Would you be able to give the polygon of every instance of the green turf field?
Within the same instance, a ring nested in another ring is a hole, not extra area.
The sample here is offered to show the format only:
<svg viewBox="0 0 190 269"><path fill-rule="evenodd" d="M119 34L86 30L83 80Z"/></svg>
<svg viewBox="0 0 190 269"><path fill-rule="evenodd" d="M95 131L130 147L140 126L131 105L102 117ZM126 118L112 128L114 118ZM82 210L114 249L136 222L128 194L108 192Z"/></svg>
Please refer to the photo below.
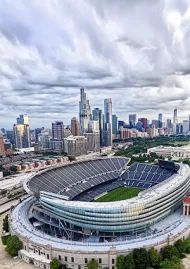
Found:
<svg viewBox="0 0 190 269"><path fill-rule="evenodd" d="M97 199L98 200L94 200L94 202L108 202L124 200L137 196L139 192L140 192L144 189L139 188L125 187L122 187L118 188Z"/></svg>

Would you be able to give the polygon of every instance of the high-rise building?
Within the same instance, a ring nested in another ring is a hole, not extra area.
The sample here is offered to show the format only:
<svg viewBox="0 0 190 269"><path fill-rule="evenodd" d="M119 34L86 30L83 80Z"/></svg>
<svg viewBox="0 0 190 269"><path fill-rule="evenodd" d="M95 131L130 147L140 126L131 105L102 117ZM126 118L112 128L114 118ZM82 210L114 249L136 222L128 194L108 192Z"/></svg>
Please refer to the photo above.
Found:
<svg viewBox="0 0 190 269"><path fill-rule="evenodd" d="M99 130L97 131L92 132L84 133L85 138L87 138L87 151L90 152L99 152L100 150L100 134Z"/></svg>
<svg viewBox="0 0 190 269"><path fill-rule="evenodd" d="M109 98L104 100L104 145L107 146L112 146L112 102L111 98Z"/></svg>
<svg viewBox="0 0 190 269"><path fill-rule="evenodd" d="M27 115L19 115L19 117L17 119L17 124L24 124L29 125L29 119Z"/></svg>
<svg viewBox="0 0 190 269"><path fill-rule="evenodd" d="M137 121L137 115L135 114L129 114L129 124L132 128L133 127L136 125Z"/></svg>
<svg viewBox="0 0 190 269"><path fill-rule="evenodd" d="M14 135L14 134L13 130L8 130L6 131L6 135L7 139L12 143L10 144L15 144Z"/></svg>
<svg viewBox="0 0 190 269"><path fill-rule="evenodd" d="M78 119L75 117L74 116L71 120L71 134L74 136L79 136L80 134L80 125Z"/></svg>
<svg viewBox="0 0 190 269"><path fill-rule="evenodd" d="M88 132L95 132L99 131L99 121L91 120L88 122Z"/></svg>
<svg viewBox="0 0 190 269"><path fill-rule="evenodd" d="M52 139L50 139L50 148L53 150L63 150L64 148L64 125L62 121L57 121L53 123L52 124Z"/></svg>
<svg viewBox="0 0 190 269"><path fill-rule="evenodd" d="M75 156L86 155L87 153L87 138L83 136L72 136L72 135L64 139L65 148L65 152L66 152L68 156Z"/></svg>
<svg viewBox="0 0 190 269"><path fill-rule="evenodd" d="M29 148L30 146L30 129L28 124L14 124L13 129L14 133L14 137L15 143L16 148L20 149L23 148Z"/></svg>
<svg viewBox="0 0 190 269"><path fill-rule="evenodd" d="M152 120L152 126L155 125L155 128L158 128L158 120Z"/></svg>
<svg viewBox="0 0 190 269"><path fill-rule="evenodd" d="M139 118L138 121L142 122L142 127L146 132L146 130L148 126L148 122L147 118Z"/></svg>
<svg viewBox="0 0 190 269"><path fill-rule="evenodd" d="M104 121L104 116L102 110L98 108L94 108L92 112L92 119L96 121L99 121L99 125L100 137L100 145L102 146L104 145L103 138Z"/></svg>
<svg viewBox="0 0 190 269"><path fill-rule="evenodd" d="M172 127L171 119L167 119L166 122L166 128L171 129Z"/></svg>
<svg viewBox="0 0 190 269"><path fill-rule="evenodd" d="M5 128L1 128L1 132L4 134L6 134L6 132Z"/></svg>
<svg viewBox="0 0 190 269"><path fill-rule="evenodd" d="M41 131L44 130L44 127L40 127L42 128L37 128L34 130L35 138L35 142L38 142L38 135L41 134Z"/></svg>
<svg viewBox="0 0 190 269"><path fill-rule="evenodd" d="M52 123L52 138L55 139L60 139L60 140L64 139L64 125L62 121L55 121L57 122Z"/></svg>
<svg viewBox="0 0 190 269"><path fill-rule="evenodd" d="M137 130L142 132L143 124L139 119L138 122L136 125Z"/></svg>
<svg viewBox="0 0 190 269"><path fill-rule="evenodd" d="M159 113L158 116L158 128L162 128L162 113Z"/></svg>
<svg viewBox="0 0 190 269"><path fill-rule="evenodd" d="M152 128L149 129L149 133L150 137L154 137L158 136L158 130L154 124L152 127Z"/></svg>
<svg viewBox="0 0 190 269"><path fill-rule="evenodd" d="M49 129L43 129L39 135L38 136L38 144L44 149L49 149L50 147L50 139L52 138L51 134L51 130Z"/></svg>
<svg viewBox="0 0 190 269"><path fill-rule="evenodd" d="M87 96L85 92L84 93L84 88L81 88L80 90L80 94L79 109L79 113L80 129L80 134L83 135L85 131L84 128L84 120L86 119L87 121L91 120L91 111L89 101L87 98Z"/></svg>
<svg viewBox="0 0 190 269"><path fill-rule="evenodd" d="M189 132L189 121L188 120L184 120L183 123L183 133L186 134Z"/></svg>
<svg viewBox="0 0 190 269"><path fill-rule="evenodd" d="M177 120L178 122L177 117L177 108L174 109L173 123L177 124Z"/></svg>
<svg viewBox="0 0 190 269"><path fill-rule="evenodd" d="M125 128L122 126L121 125L119 129L120 139L123 139L132 138L132 132L133 134L132 129Z"/></svg>
<svg viewBox="0 0 190 269"><path fill-rule="evenodd" d="M4 155L5 153L4 143L3 136L3 135L0 131L0 155Z"/></svg>
<svg viewBox="0 0 190 269"><path fill-rule="evenodd" d="M9 155L13 154L12 145L8 139L4 139L4 146L5 154L11 154Z"/></svg>
<svg viewBox="0 0 190 269"><path fill-rule="evenodd" d="M117 115L113 114L115 115L112 115L112 134L113 134L115 138L117 138L118 132L118 119Z"/></svg>

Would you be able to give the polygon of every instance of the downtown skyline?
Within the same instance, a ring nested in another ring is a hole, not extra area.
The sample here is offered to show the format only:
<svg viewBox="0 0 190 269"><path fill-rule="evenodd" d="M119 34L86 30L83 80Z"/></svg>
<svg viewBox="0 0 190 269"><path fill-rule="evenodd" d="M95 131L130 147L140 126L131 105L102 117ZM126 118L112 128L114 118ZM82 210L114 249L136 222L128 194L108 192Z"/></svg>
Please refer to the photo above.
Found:
<svg viewBox="0 0 190 269"><path fill-rule="evenodd" d="M1 61L0 74L0 125L8 129L12 127L15 117L20 114L29 114L32 129L41 126L48 127L53 120L63 120L65 124L69 124L72 117L78 117L78 111L79 89L83 86L86 91L92 107L103 109L103 100L110 97L113 102L113 113L126 122L129 114L134 114L151 119L157 119L158 113L163 113L163 120L173 117L173 111L177 106L179 120L187 119L190 112L189 106L190 100L190 65L188 60L190 51L189 45L188 25L190 21L188 1L163 0L159 1L122 1L119 6L115 1L103 1L97 6L96 1L48 1L45 6L42 2L28 1L26 6L22 0L14 2L0 0L0 57ZM38 26L34 22L38 20Z"/></svg>
<svg viewBox="0 0 190 269"><path fill-rule="evenodd" d="M166 114L161 111L155 115L143 116L147 114L143 114L145 113L140 114L134 113L136 112L126 114L123 118L118 117L118 114L114 113L115 109L114 108L114 100L112 100L113 105L112 106L112 111L113 109L112 115L117 115L118 119L119 120L123 121L129 124L129 116L131 115L135 115L136 117L137 123L139 118L147 118L148 121L150 125L152 121L159 121L159 115L162 115L162 123L166 123L168 119L172 122L173 122L174 109L175 110L177 109L177 115L178 123L183 123L183 120L189 120L190 114L186 117L184 116L180 117L181 113L180 114L181 111L177 108L175 108L170 112L172 113L168 113L169 117L166 117ZM51 118L46 121L46 119L40 126L39 124L34 122L35 120L31 118L31 116L26 113L23 113L23 115L27 115L29 118L29 123L31 130L42 126L45 128L50 128L53 122L59 121L63 121L65 127L67 126L71 126L71 122L72 118L67 118L64 122L63 118L56 118L58 119ZM104 100L108 98L106 98L102 101L100 106L91 106L92 101L89 97L89 92L84 89L88 99L90 103L91 109L90 108L91 114L93 110L97 108L102 110L104 113ZM0 128L4 128L8 130L12 129L13 124L15 124L17 115L15 113L15 116L12 121L12 125L7 125L8 127L7 126L6 128L6 124L2 125L0 120ZM79 116L80 112L80 103L79 105L80 97L80 89L78 89L78 109L77 113L72 117L79 120L80 118ZM22 115L22 113L19 114Z"/></svg>

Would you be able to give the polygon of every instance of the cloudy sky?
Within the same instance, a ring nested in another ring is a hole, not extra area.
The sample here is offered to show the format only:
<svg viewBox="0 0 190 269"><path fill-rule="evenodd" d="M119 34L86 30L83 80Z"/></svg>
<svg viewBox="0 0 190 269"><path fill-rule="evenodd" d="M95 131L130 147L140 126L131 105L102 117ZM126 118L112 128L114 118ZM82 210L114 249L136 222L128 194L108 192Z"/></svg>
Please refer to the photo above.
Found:
<svg viewBox="0 0 190 269"><path fill-rule="evenodd" d="M0 127L10 128L19 114L25 113L29 115L32 127L43 126L48 127L53 120L63 120L66 124L70 123L70 118L78 115L79 88L84 86L90 100L91 107L103 107L103 99L111 97L113 104L113 112L126 121L129 113L136 113L140 116L156 119L158 113L163 112L164 118L172 118L172 111L177 106L180 119L187 118L190 113L190 0L125 0L121 1L109 0L28 0L0 0Z"/></svg>

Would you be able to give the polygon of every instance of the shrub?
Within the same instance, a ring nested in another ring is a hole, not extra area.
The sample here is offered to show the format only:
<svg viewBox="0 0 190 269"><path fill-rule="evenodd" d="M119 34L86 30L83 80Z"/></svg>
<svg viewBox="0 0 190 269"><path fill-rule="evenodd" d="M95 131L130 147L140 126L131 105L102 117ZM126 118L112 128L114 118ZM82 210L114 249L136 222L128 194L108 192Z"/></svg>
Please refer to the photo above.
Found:
<svg viewBox="0 0 190 269"><path fill-rule="evenodd" d="M16 235L12 235L14 236L10 236L7 241L7 245L6 249L5 249L7 253L13 257L18 255L18 251L22 248L22 243Z"/></svg>
<svg viewBox="0 0 190 269"><path fill-rule="evenodd" d="M7 242L11 235L6 235L1 237L2 243L3 245L7 245Z"/></svg>

